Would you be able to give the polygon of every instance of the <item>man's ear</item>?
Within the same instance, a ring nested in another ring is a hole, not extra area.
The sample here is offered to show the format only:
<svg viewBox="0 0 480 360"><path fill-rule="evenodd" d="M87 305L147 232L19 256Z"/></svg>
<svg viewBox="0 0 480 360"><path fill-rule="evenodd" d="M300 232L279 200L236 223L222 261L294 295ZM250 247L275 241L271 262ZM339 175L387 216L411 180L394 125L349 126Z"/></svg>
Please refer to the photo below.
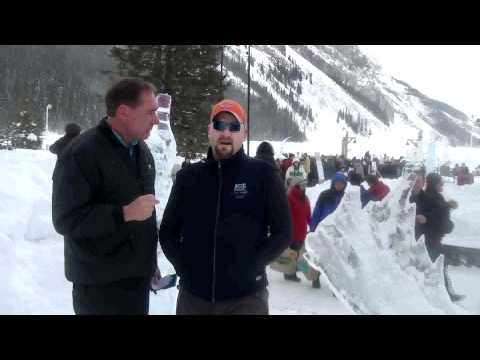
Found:
<svg viewBox="0 0 480 360"><path fill-rule="evenodd" d="M128 118L129 112L130 110L128 106L124 104L119 105L116 112L116 117L120 118L121 120L125 120Z"/></svg>

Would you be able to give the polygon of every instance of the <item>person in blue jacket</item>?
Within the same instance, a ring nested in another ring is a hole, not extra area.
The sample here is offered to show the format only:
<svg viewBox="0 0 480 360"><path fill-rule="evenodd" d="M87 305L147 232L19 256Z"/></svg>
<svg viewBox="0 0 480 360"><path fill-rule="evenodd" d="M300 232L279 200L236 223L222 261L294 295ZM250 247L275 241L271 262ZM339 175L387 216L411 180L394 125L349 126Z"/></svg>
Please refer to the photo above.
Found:
<svg viewBox="0 0 480 360"><path fill-rule="evenodd" d="M347 184L347 178L342 172L337 172L331 180L331 188L322 192L319 196L316 203L310 223L310 231L314 232L319 223L330 214L335 211L341 200L344 194L345 189Z"/></svg>

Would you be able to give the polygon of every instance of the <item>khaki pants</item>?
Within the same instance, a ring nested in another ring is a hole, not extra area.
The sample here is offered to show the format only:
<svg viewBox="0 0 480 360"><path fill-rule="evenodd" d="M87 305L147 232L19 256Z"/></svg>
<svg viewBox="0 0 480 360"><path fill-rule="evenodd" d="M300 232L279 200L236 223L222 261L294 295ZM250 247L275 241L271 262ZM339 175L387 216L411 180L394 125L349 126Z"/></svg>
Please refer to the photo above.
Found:
<svg viewBox="0 0 480 360"><path fill-rule="evenodd" d="M213 303L193 295L184 288L180 286L177 302L176 314L179 315L269 315L268 302L269 294L267 288L251 295L241 297L219 302Z"/></svg>

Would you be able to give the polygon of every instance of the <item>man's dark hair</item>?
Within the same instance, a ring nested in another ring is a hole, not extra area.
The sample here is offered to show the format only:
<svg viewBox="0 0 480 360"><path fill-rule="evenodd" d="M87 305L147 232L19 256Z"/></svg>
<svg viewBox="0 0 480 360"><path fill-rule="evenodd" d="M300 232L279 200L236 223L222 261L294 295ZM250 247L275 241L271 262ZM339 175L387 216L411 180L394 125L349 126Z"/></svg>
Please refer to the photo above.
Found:
<svg viewBox="0 0 480 360"><path fill-rule="evenodd" d="M143 91L150 91L155 94L157 90L153 84L137 78L125 78L113 85L107 92L105 98L105 102L107 111L107 115L111 117L115 116L116 111L119 106L123 104L133 107L137 106L141 95Z"/></svg>

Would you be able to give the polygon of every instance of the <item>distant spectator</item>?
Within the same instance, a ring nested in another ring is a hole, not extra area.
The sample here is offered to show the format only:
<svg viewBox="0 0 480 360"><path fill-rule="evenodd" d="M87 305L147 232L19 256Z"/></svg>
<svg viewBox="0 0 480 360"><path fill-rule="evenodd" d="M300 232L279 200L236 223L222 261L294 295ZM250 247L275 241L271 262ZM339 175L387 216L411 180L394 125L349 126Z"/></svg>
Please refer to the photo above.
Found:
<svg viewBox="0 0 480 360"><path fill-rule="evenodd" d="M70 123L66 125L65 130L65 135L59 139L53 144L49 147L50 152L57 155L58 158L63 152L67 145L76 137L81 133L81 128L78 124L74 123Z"/></svg>
<svg viewBox="0 0 480 360"><path fill-rule="evenodd" d="M303 156L304 161L303 164L307 178L311 170L311 161L309 155L306 153L304 153Z"/></svg>
<svg viewBox="0 0 480 360"><path fill-rule="evenodd" d="M276 163L274 157L274 151L273 147L269 142L265 141L263 141L258 147L257 149L255 158L261 160L265 161L269 163L277 168Z"/></svg>
<svg viewBox="0 0 480 360"><path fill-rule="evenodd" d="M306 180L306 175L303 166L301 166L300 161L298 158L294 158L292 166L288 168L287 172L286 173L286 186L288 190L293 180L295 177L295 179Z"/></svg>
<svg viewBox="0 0 480 360"><path fill-rule="evenodd" d="M305 189L307 184L306 181L299 178L291 178L291 187L288 192L288 200L292 223L292 240L289 246L294 251L299 252L304 245L304 243L307 233L308 227L311 217L311 212L310 203ZM285 280L299 282L300 280L295 273L291 274L284 274Z"/></svg>
<svg viewBox="0 0 480 360"><path fill-rule="evenodd" d="M355 171L351 171L349 174L348 179L351 185L358 186L360 186L363 181L363 177L359 174L354 172Z"/></svg>
<svg viewBox="0 0 480 360"><path fill-rule="evenodd" d="M311 218L310 225L310 229L313 233L321 221L336 210L341 200L344 195L345 189L347 185L347 177L340 172L338 172L331 180L331 184L330 189L321 192L318 198Z"/></svg>
<svg viewBox="0 0 480 360"><path fill-rule="evenodd" d="M288 158L287 158L282 161L281 168L281 177L284 182L286 179L286 174L288 169L292 166L294 157L294 154L290 153L289 152Z"/></svg>
<svg viewBox="0 0 480 360"><path fill-rule="evenodd" d="M363 186L360 186L361 190L361 196L362 208L366 206L369 201L379 201L383 200L390 191L389 187L381 181L380 181L376 175L369 175L365 178L369 186L369 190L364 190Z"/></svg>
<svg viewBox="0 0 480 360"><path fill-rule="evenodd" d="M417 240L423 235L425 241L425 245L432 262L435 262L440 255L444 253L444 248L442 244L442 240L445 235L451 233L455 224L451 221L450 214L450 210L458 208L458 203L454 200L446 201L442 194L444 182L441 176L431 172L426 178L426 189L420 191L413 201L417 204L416 211L415 236ZM457 301L461 300L465 297L456 293L453 288L452 283L447 270L447 264L444 260L444 281L448 295L452 301Z"/></svg>
<svg viewBox="0 0 480 360"><path fill-rule="evenodd" d="M185 155L185 159L182 163L181 165L181 169L182 169L191 164L191 160L192 156L188 151Z"/></svg>

